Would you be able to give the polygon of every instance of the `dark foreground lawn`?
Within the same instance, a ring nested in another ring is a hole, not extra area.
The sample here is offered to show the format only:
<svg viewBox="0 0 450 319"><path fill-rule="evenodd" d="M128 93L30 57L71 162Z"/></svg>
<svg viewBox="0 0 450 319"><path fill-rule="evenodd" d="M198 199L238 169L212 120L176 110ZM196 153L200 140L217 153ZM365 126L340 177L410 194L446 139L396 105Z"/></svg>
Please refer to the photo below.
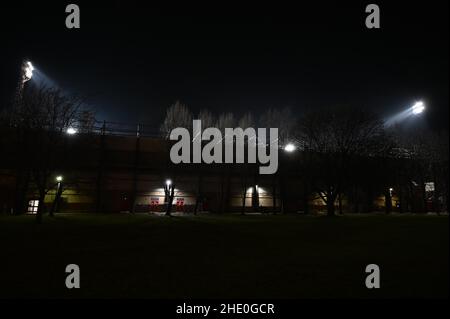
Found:
<svg viewBox="0 0 450 319"><path fill-rule="evenodd" d="M247 297L278 298L417 297L448 297L449 242L448 217L432 216L347 216L335 218L296 216L220 216L159 217L146 215L76 215L66 214L53 218L45 217L43 225L36 225L32 216L9 217L0 215L0 298L23 297L88 297L162 298L173 297L200 298ZM381 290L368 290L365 286L365 266L373 262L381 267ZM81 271L81 289L65 289L65 266L71 263L79 264Z"/></svg>

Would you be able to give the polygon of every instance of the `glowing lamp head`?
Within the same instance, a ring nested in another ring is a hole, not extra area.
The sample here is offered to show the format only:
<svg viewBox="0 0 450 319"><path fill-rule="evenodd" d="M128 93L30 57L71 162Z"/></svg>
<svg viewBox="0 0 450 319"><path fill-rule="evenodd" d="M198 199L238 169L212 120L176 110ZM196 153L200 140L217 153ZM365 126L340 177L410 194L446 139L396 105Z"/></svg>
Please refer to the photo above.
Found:
<svg viewBox="0 0 450 319"><path fill-rule="evenodd" d="M296 148L294 144L290 143L289 142L286 146L285 144L284 151L285 151L289 153L293 152L293 150L294 152Z"/></svg>
<svg viewBox="0 0 450 319"><path fill-rule="evenodd" d="M33 75L34 68L31 62L29 61L28 61L24 63L23 68L23 81L25 82L31 79Z"/></svg>
<svg viewBox="0 0 450 319"><path fill-rule="evenodd" d="M63 179L63 177L61 176L57 176L56 179L57 182L61 182Z"/></svg>
<svg viewBox="0 0 450 319"><path fill-rule="evenodd" d="M68 135L73 135L77 133L77 130L75 128L71 127L69 127L66 132Z"/></svg>
<svg viewBox="0 0 450 319"><path fill-rule="evenodd" d="M169 186L173 183L172 182L169 178L167 181L166 179L166 185Z"/></svg>
<svg viewBox="0 0 450 319"><path fill-rule="evenodd" d="M425 109L425 106L423 102L421 101L417 101L412 107L412 113L415 115L421 114Z"/></svg>

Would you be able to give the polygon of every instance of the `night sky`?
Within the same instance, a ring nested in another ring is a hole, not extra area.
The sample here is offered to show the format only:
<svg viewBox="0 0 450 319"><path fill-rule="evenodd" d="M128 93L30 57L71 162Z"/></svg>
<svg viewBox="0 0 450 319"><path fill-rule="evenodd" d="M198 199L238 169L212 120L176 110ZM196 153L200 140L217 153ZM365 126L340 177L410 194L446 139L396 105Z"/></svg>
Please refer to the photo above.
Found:
<svg viewBox="0 0 450 319"><path fill-rule="evenodd" d="M270 107L280 108L289 106L299 114L311 108L333 105L352 105L378 110L385 116L392 115L412 105L415 100L423 99L428 107L423 119L430 127L448 128L448 72L449 66L448 1L411 2L407 1L376 2L381 8L381 30L366 29L364 22L366 17L365 6L371 2L321 2L315 6L300 2L295 6L278 2L265 5L258 3L245 7L241 3L219 2L197 5L186 2L183 6L174 3L166 7L146 5L142 1L74 2L81 7L81 29L65 29L65 1L54 3L16 1L14 5L0 3L2 87L3 95L15 80L18 60L25 57L33 61L41 76L67 91L87 96L99 119L120 122L158 124L163 120L165 108L177 100L184 102L194 113L206 107L216 113L231 111L239 116L248 110L257 114Z"/></svg>

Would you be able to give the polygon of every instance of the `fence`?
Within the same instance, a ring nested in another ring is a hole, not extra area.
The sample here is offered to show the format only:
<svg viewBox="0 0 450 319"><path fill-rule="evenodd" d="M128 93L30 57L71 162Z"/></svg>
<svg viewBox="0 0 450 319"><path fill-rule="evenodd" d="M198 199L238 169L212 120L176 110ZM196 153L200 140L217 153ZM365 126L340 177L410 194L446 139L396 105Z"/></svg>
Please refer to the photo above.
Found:
<svg viewBox="0 0 450 319"><path fill-rule="evenodd" d="M146 124L134 124L114 122L102 121L95 121L89 125L85 125L81 124L72 126L74 129L82 133L92 133L106 135L117 136L140 137L150 137L159 138L163 136L157 127L156 129L155 126Z"/></svg>

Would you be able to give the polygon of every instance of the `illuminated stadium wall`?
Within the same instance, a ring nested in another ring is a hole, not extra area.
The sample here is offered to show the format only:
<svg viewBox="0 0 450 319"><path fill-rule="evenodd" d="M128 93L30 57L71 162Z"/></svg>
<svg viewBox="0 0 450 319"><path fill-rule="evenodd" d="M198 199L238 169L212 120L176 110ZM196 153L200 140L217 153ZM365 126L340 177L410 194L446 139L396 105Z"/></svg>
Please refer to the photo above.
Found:
<svg viewBox="0 0 450 319"><path fill-rule="evenodd" d="M128 136L78 134L74 136L68 136L64 149L57 156L61 157L61 167L55 170L55 176L63 176L63 193L57 209L61 212L121 212L125 211L144 212L164 212L167 205L163 188L168 178L175 184L175 191L172 211L187 212L199 211L220 212L304 212L307 208L311 212L318 212L327 210L323 201L319 196L305 194L305 182L297 167L300 155L290 154L284 158L281 153L278 173L273 175L258 175L258 165L252 164L173 164L169 159L170 142L159 138ZM24 172L14 167L14 158L9 158L7 153L2 153L2 166L9 168L1 170L0 197L0 212L9 213L14 212L14 200L19 179L24 179ZM27 195L28 211L33 213L38 195L30 178ZM57 186L57 182L50 188L45 200L46 206L50 207L54 202ZM384 206L384 198L374 196L373 201L375 209L382 210ZM344 196L340 202L342 209L347 210L348 201ZM394 210L396 199L394 193L392 201Z"/></svg>

